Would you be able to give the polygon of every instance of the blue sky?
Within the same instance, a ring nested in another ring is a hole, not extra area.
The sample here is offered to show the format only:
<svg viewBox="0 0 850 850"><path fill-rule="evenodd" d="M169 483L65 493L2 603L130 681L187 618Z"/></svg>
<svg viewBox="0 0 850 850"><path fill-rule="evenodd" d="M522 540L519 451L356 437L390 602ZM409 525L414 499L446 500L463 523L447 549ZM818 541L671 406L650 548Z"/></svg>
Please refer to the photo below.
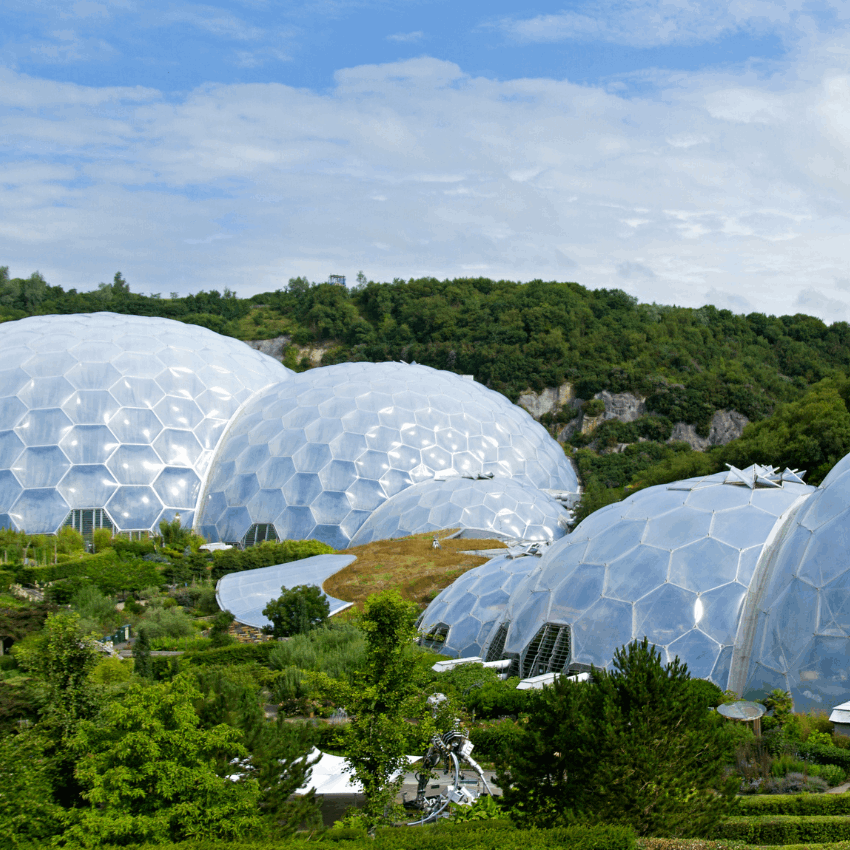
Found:
<svg viewBox="0 0 850 850"><path fill-rule="evenodd" d="M709 302L739 311L810 312L830 320L850 318L850 192L850 2L731 0L727 2L450 2L443 0L188 3L126 0L5 0L0 9L0 135L0 262L21 276L39 268L51 282L87 289L121 269L134 289L167 293L228 286L243 294L282 287L290 276L366 273L369 278L480 275L526 280L543 277L625 289L645 300L696 306Z"/></svg>

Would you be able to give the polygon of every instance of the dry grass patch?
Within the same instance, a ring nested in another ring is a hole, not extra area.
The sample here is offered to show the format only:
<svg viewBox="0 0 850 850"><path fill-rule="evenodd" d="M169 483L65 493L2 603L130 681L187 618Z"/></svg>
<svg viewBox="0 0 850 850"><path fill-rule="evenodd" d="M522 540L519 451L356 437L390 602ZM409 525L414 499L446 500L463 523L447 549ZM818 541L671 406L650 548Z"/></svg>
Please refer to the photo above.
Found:
<svg viewBox="0 0 850 850"><path fill-rule="evenodd" d="M341 553L355 555L357 560L327 580L322 587L326 593L338 599L353 602L358 609L370 594L391 588L397 588L405 599L416 602L423 609L443 589L468 570L485 562L487 558L463 553L467 550L507 548L498 540L443 539L443 535L450 534L453 530L438 533L441 540L441 549L432 548L433 533L376 542L345 550Z"/></svg>

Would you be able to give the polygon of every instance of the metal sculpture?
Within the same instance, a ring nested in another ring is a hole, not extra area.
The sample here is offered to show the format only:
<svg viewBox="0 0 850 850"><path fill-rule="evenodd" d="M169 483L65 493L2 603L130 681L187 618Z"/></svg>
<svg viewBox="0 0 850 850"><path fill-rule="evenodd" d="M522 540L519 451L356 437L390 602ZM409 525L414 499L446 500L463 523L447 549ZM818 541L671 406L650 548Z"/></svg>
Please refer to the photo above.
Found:
<svg viewBox="0 0 850 850"><path fill-rule="evenodd" d="M460 718L455 718L451 729L442 734L433 735L428 749L422 761L422 770L416 774L418 783L416 799L410 801L404 800L404 808L421 813L421 817L407 825L424 825L449 816L449 804L470 805L482 794L492 796L492 792L481 767L471 756L473 745L469 738L468 730L461 727ZM425 795L434 770L441 760L444 764L443 776L449 776L451 780L443 790L441 786L438 794ZM463 784L462 763L466 763L478 776L477 785L482 784L485 791L471 790ZM442 705L449 701L443 693L435 693L427 700L435 720Z"/></svg>

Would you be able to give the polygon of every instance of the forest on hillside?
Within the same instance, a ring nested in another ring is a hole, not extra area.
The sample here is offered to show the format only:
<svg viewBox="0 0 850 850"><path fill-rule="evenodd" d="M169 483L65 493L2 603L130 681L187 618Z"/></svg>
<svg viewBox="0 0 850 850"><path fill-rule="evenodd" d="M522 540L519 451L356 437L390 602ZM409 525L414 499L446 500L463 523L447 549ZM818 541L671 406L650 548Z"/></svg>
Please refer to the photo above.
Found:
<svg viewBox="0 0 850 850"><path fill-rule="evenodd" d="M850 372L850 325L842 321L829 325L809 315L736 314L707 305L697 309L643 303L619 289L590 290L576 283L535 281L524 283L477 278L368 281L362 274L351 288L294 277L278 290L246 298L214 290L185 296L135 293L121 274L85 293L49 284L37 271L28 278L13 278L0 266L0 322L41 314L63 314L103 310L138 315L161 316L202 326L246 341L288 336L283 362L297 370L311 366L303 350L321 346L323 365L347 361L407 360L468 375L515 401L522 392L572 383L576 397L588 400L601 391L631 392L646 399L647 414L635 423L605 422L591 435L574 435L566 450L573 455L588 493L582 513L647 484L755 461L806 468L815 484L850 447L847 377ZM703 453L669 441L673 423L684 421L705 435L714 412L721 409L738 411L753 422L738 441ZM566 407L543 420L556 433L577 411Z"/></svg>

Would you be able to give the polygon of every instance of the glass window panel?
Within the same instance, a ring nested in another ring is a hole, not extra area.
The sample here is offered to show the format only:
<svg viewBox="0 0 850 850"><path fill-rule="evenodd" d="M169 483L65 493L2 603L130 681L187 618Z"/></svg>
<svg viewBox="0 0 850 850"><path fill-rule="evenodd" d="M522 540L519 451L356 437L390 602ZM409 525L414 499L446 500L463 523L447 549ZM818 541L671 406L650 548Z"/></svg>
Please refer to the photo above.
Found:
<svg viewBox="0 0 850 850"><path fill-rule="evenodd" d="M8 512L22 491L22 487L10 470L2 470L0 473L0 512L4 513Z"/></svg>
<svg viewBox="0 0 850 850"><path fill-rule="evenodd" d="M289 506L282 513L275 523L282 539L304 540L313 538L316 524L312 513L308 506Z"/></svg>
<svg viewBox="0 0 850 850"><path fill-rule="evenodd" d="M142 486L121 486L116 491L114 495L107 505L107 509L118 527L124 530L137 529L141 530L153 528L163 506L152 487Z"/></svg>
<svg viewBox="0 0 850 850"><path fill-rule="evenodd" d="M201 448L191 431L165 429L154 442L154 447L159 455L166 464L177 466L193 466L201 454Z"/></svg>
<svg viewBox="0 0 850 850"><path fill-rule="evenodd" d="M637 497L628 499L623 505L624 516L636 519L651 519L667 512L680 505L692 495L694 491L684 491L668 490L666 485L660 485L641 492Z"/></svg>
<svg viewBox="0 0 850 850"><path fill-rule="evenodd" d="M281 487L289 505L309 505L322 491L321 483L317 475L310 473L296 473Z"/></svg>
<svg viewBox="0 0 850 850"><path fill-rule="evenodd" d="M27 412L27 407L17 398L13 396L6 398L0 398L0 430L4 431L12 429L17 425Z"/></svg>
<svg viewBox="0 0 850 850"><path fill-rule="evenodd" d="M164 398L164 393L154 380L149 378L127 377L121 377L110 386L110 391L113 396L120 404L128 407L147 408L152 408Z"/></svg>
<svg viewBox="0 0 850 850"><path fill-rule="evenodd" d="M356 509L358 510L352 510L341 524L340 527L343 532L351 538L356 533L370 515L371 511Z"/></svg>
<svg viewBox="0 0 850 850"><path fill-rule="evenodd" d="M351 509L351 505L345 492L324 491L311 504L311 509L317 523L325 525L338 524L343 521Z"/></svg>
<svg viewBox="0 0 850 850"><path fill-rule="evenodd" d="M801 578L816 586L821 586L834 580L848 569L847 556L841 557L836 553L846 553L850 544L850 530L847 516L840 516L831 520L824 525L812 536L803 558L798 568L798 573ZM783 563L790 564L786 558Z"/></svg>
<svg viewBox="0 0 850 850"><path fill-rule="evenodd" d="M720 644L730 645L734 643L740 617L747 594L747 588L735 582L727 584L701 594L700 598L703 609L703 616L698 622L699 628ZM690 666L690 661L686 656L682 656L687 660Z"/></svg>
<svg viewBox="0 0 850 850"><path fill-rule="evenodd" d="M56 446L44 446L25 449L14 463L12 469L19 481L27 488L38 488L55 486L70 467L70 463L62 451Z"/></svg>
<svg viewBox="0 0 850 850"><path fill-rule="evenodd" d="M231 395L223 394L213 390L207 390L199 395L195 400L200 409L205 416L219 419L228 420L236 413L239 407L240 403L237 397Z"/></svg>
<svg viewBox="0 0 850 850"><path fill-rule="evenodd" d="M172 396L165 396L154 408L158 418L167 427L193 429L202 421L203 415L197 405L191 399Z"/></svg>
<svg viewBox="0 0 850 850"><path fill-rule="evenodd" d="M330 448L326 445L308 443L300 448L293 454L292 458L296 471L306 473L317 473L331 462L332 458Z"/></svg>
<svg viewBox="0 0 850 850"><path fill-rule="evenodd" d="M547 591L539 593L530 593L523 598L522 602L511 614L511 625L505 647L506 651L515 652L522 652L531 640L546 616L550 600L550 595Z"/></svg>
<svg viewBox="0 0 850 850"><path fill-rule="evenodd" d="M646 528L647 522L638 520L621 520L612 526L607 534L599 534L590 540L587 551L587 558L600 563L611 561L626 552L632 549L640 543Z"/></svg>
<svg viewBox="0 0 850 850"><path fill-rule="evenodd" d="M650 590L664 583L667 579L670 556L669 552L654 547L640 546L624 554L610 563L608 567L605 595L626 601L632 601L644 595Z"/></svg>
<svg viewBox="0 0 850 850"><path fill-rule="evenodd" d="M234 476L224 489L224 492L229 504L238 506L245 505L257 492L260 488L257 480L257 476L253 473L247 473Z"/></svg>
<svg viewBox="0 0 850 850"><path fill-rule="evenodd" d="M357 477L357 471L354 463L349 461L331 460L319 473L319 478L322 485L326 490L343 491L353 484Z"/></svg>
<svg viewBox="0 0 850 850"><path fill-rule="evenodd" d="M667 647L667 653L668 661L672 661L677 655L680 659L685 659L692 677L699 678L708 678L711 673L720 654L720 645L698 629L694 629Z"/></svg>
<svg viewBox="0 0 850 850"><path fill-rule="evenodd" d="M254 472L271 459L267 445L263 444L257 445L250 445L241 452L236 460L236 470L241 473Z"/></svg>
<svg viewBox="0 0 850 850"><path fill-rule="evenodd" d="M194 429L194 433L203 449L208 450L214 450L226 429L228 423L226 421L213 419L206 419Z"/></svg>
<svg viewBox="0 0 850 850"><path fill-rule="evenodd" d="M323 444L329 443L336 437L344 433L340 420L336 418L329 418L323 415L322 417L309 424L304 427L305 436L310 443Z"/></svg>
<svg viewBox="0 0 850 850"><path fill-rule="evenodd" d="M35 351L41 352L62 351L67 351L79 341L79 339L67 331L71 328L63 328L63 332L59 332L56 328L52 333L46 334L32 334L27 344Z"/></svg>
<svg viewBox="0 0 850 850"><path fill-rule="evenodd" d="M18 391L18 396L30 409L61 407L74 393L74 387L63 377L52 377L50 378L33 378Z"/></svg>
<svg viewBox="0 0 850 850"><path fill-rule="evenodd" d="M158 353L159 360L177 375L181 374L185 375L192 374L202 369L205 364L205 358L192 351L182 348L179 349L167 347Z"/></svg>
<svg viewBox="0 0 850 850"><path fill-rule="evenodd" d="M340 460L354 461L364 453L367 449L366 439L362 434L345 433L334 439L331 444L331 451L334 458Z"/></svg>
<svg viewBox="0 0 850 850"><path fill-rule="evenodd" d="M400 432L396 429L388 428L384 426L379 426L370 429L366 435L367 444L369 448L384 453L388 452L401 445Z"/></svg>
<svg viewBox="0 0 850 850"><path fill-rule="evenodd" d="M58 487L59 491L71 508L79 508L105 505L114 493L118 485L114 478L104 465L76 465L64 477Z"/></svg>
<svg viewBox="0 0 850 850"><path fill-rule="evenodd" d="M168 507L179 508L192 508L195 504L200 486L200 481L197 475L190 469L169 468L164 470L153 485L163 504Z"/></svg>
<svg viewBox="0 0 850 850"><path fill-rule="evenodd" d="M164 468L164 464L153 449L149 446L137 445L123 445L117 449L108 462L107 466L118 481L123 484L134 485L151 484Z"/></svg>
<svg viewBox="0 0 850 850"><path fill-rule="evenodd" d="M706 590L734 580L737 573L739 554L739 550L711 538L704 538L672 552L669 578L671 582L691 590Z"/></svg>
<svg viewBox="0 0 850 850"><path fill-rule="evenodd" d="M616 650L632 640L632 605L611 599L601 598L572 624L572 645L573 663L593 664L599 667L608 667Z"/></svg>
<svg viewBox="0 0 850 850"><path fill-rule="evenodd" d="M338 525L334 524L327 525L317 524L311 533L311 537L332 547L340 550L348 548L350 544L348 536L342 531Z"/></svg>
<svg viewBox="0 0 850 850"><path fill-rule="evenodd" d="M21 364L21 368L30 376L36 378L56 377L61 376L72 366L77 362L65 352L57 352L55 353L43 353L35 354Z"/></svg>
<svg viewBox="0 0 850 850"><path fill-rule="evenodd" d="M66 376L70 383L79 390L102 390L110 386L120 378L119 373L107 362L91 363L78 364L67 371Z"/></svg>
<svg viewBox="0 0 850 850"><path fill-rule="evenodd" d="M286 413L281 418L281 423L285 429L302 429L309 424L318 420L321 418L317 407L304 407L298 406Z"/></svg>
<svg viewBox="0 0 850 850"><path fill-rule="evenodd" d="M8 514L19 529L29 534L44 534L55 533L60 527L68 513L69 507L60 494L54 488L25 490Z"/></svg>
<svg viewBox="0 0 850 850"><path fill-rule="evenodd" d="M24 448L24 444L14 432L10 431L0 431L0 468L8 468L13 464Z"/></svg>
<svg viewBox="0 0 850 850"><path fill-rule="evenodd" d="M696 594L671 584L665 584L646 595L635 604L635 613L636 621L635 636L639 638L647 636L650 642L660 646L665 646L678 638L697 625L695 604L697 599Z"/></svg>
<svg viewBox="0 0 850 850"><path fill-rule="evenodd" d="M162 370L162 364L156 357L146 353L127 351L115 358L111 363L122 375L143 378L154 379Z"/></svg>
<svg viewBox="0 0 850 850"><path fill-rule="evenodd" d="M355 398L356 407L360 410L376 413L382 410L390 410L394 404L392 395L373 390Z"/></svg>
<svg viewBox="0 0 850 850"><path fill-rule="evenodd" d="M757 509L749 508L715 513L710 535L739 549L746 548L764 543L770 534L776 522L775 517Z"/></svg>
<svg viewBox="0 0 850 850"><path fill-rule="evenodd" d="M15 431L26 445L57 445L71 429L72 423L63 411L55 409L31 410L16 426Z"/></svg>
<svg viewBox="0 0 850 850"><path fill-rule="evenodd" d="M273 457L260 467L257 471L257 477L260 487L265 488L281 488L295 473L295 467L290 457Z"/></svg>
<svg viewBox="0 0 850 850"><path fill-rule="evenodd" d="M63 406L63 410L75 424L106 424L118 410L120 406L110 393L105 391L97 391L86 390L76 392Z"/></svg>
<svg viewBox="0 0 850 850"><path fill-rule="evenodd" d="M683 507L648 521L643 542L663 548L675 549L699 539L708 536L711 526L712 514Z"/></svg>
<svg viewBox="0 0 850 850"><path fill-rule="evenodd" d="M108 424L110 429L118 439L125 443L151 443L161 432L163 427L152 410L129 408L121 408L110 419Z"/></svg>
<svg viewBox="0 0 850 850"><path fill-rule="evenodd" d="M253 495L247 505L251 518L257 523L273 523L285 508L287 504L282 492L278 489L261 489Z"/></svg>

